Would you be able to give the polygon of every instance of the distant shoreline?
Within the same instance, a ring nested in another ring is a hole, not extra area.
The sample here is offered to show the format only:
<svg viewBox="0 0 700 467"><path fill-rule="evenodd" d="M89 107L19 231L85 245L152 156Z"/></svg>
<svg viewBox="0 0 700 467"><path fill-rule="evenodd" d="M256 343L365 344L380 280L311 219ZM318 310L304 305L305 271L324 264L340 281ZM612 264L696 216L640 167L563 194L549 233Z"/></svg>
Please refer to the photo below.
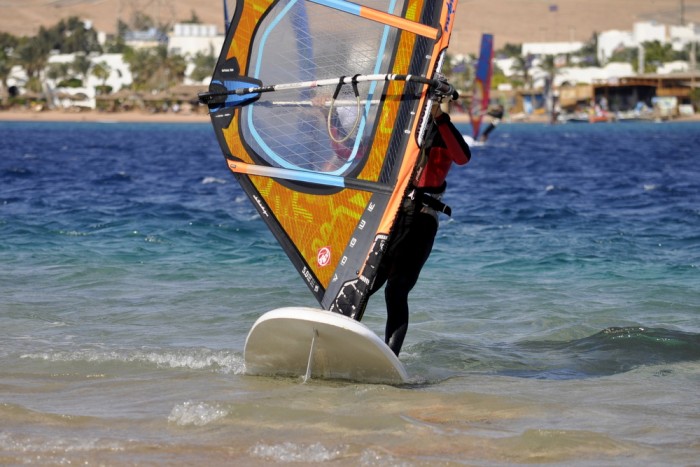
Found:
<svg viewBox="0 0 700 467"><path fill-rule="evenodd" d="M9 110L0 110L0 121L37 122L72 122L137 123L210 123L209 115L205 113L150 113L137 111L121 112L104 112L89 110L80 112L60 110L47 110L39 111L23 109L11 109ZM548 123L548 117L544 115L529 116L526 120L514 120L510 122L504 120L504 123ZM669 123L676 122L700 122L700 113L690 116L679 117L668 121ZM451 120L456 123L469 123L469 115L460 113L451 113Z"/></svg>
<svg viewBox="0 0 700 467"><path fill-rule="evenodd" d="M62 110L44 110L40 111L25 109L11 109L7 110L0 110L0 121L11 121L62 122L98 122L151 123L209 123L209 115L205 113L175 113L171 112L161 113L151 113L138 111L106 112L87 110L78 112ZM465 114L450 114L453 122L469 123L469 116ZM545 121L538 118L531 121Z"/></svg>
<svg viewBox="0 0 700 467"><path fill-rule="evenodd" d="M25 122L29 121L44 122L103 122L144 123L206 123L210 122L208 114L186 113L151 113L135 111L129 112L102 112L89 110L80 112L59 110L42 110L44 111L9 109L11 110L0 110L0 121L20 121Z"/></svg>

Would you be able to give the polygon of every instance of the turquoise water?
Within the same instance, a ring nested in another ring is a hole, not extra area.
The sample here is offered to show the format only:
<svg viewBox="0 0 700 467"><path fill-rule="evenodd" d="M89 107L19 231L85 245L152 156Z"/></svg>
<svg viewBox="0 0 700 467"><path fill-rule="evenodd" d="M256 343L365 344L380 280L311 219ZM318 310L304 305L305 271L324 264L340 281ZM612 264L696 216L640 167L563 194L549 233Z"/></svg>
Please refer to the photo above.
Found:
<svg viewBox="0 0 700 467"><path fill-rule="evenodd" d="M453 219L443 219L433 253L411 298L411 324L401 357L413 381L405 387L251 377L244 374L243 347L248 330L262 313L281 306L317 306L313 298L228 172L209 124L7 123L0 126L0 464L104 463L109 464L257 464L330 461L340 465L552 464L557 465L693 465L700 453L700 124L501 125L487 146L475 148L471 164L451 172L446 200L453 208ZM383 298L373 298L362 321L381 336L384 323Z"/></svg>

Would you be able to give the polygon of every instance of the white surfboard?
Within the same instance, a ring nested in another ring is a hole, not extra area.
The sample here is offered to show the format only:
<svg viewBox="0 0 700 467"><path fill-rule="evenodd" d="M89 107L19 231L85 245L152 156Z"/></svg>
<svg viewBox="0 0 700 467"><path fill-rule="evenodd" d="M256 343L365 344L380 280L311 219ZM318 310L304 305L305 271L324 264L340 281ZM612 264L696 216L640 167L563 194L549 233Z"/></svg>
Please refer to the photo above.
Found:
<svg viewBox="0 0 700 467"><path fill-rule="evenodd" d="M340 314L320 309L297 307L275 309L266 313L258 319L251 329L246 340L244 355L247 375L264 375L301 376L306 380L310 378L339 379L370 383L402 384L408 382L408 376L403 365L386 344L372 331L360 322Z"/></svg>
<svg viewBox="0 0 700 467"><path fill-rule="evenodd" d="M473 147L479 147L484 146L485 143L483 141L475 140L472 136L468 135L462 135L465 141L470 148Z"/></svg>

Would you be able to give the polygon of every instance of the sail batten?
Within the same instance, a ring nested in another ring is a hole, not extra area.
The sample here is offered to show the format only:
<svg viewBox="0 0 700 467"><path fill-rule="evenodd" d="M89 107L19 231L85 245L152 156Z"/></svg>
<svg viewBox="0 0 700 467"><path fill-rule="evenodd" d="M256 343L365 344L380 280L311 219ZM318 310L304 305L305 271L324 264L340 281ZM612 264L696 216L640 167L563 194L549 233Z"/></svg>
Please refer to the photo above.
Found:
<svg viewBox="0 0 700 467"><path fill-rule="evenodd" d="M240 163L230 161L228 165L232 172L249 175L253 175L290 180L324 186L344 188L351 188L364 191L388 194L392 193L393 187L386 184L320 173L311 171L299 170L292 170L252 164Z"/></svg>
<svg viewBox="0 0 700 467"><path fill-rule="evenodd" d="M341 0L309 0L310 2L336 9L360 17L381 23L382 24L398 28L433 39L437 38L439 34L439 29L415 22L402 17L347 1Z"/></svg>
<svg viewBox="0 0 700 467"><path fill-rule="evenodd" d="M321 306L360 319L366 302L367 285L373 280L373 269L384 249L400 204L418 160L421 136L429 119L424 118L432 100L453 92L447 84L434 78L449 41L456 5L456 0L368 0L356 3L338 0L246 0L236 2L227 36L207 93L200 94L200 100L209 106L211 120L229 167Z"/></svg>

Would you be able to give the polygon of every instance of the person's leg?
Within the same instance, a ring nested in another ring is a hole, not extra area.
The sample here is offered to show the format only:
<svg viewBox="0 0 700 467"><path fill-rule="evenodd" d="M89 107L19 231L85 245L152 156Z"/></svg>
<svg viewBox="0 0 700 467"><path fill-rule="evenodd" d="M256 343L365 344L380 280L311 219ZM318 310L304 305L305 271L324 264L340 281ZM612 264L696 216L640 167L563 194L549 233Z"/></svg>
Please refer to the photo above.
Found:
<svg viewBox="0 0 700 467"><path fill-rule="evenodd" d="M417 282L421 270L431 252L438 224L432 216L425 214L419 214L413 223L410 230L396 250L394 260L389 269L387 282L385 290L385 297L387 308L387 320L385 332L385 341L398 357L407 331L409 319L408 295Z"/></svg>

